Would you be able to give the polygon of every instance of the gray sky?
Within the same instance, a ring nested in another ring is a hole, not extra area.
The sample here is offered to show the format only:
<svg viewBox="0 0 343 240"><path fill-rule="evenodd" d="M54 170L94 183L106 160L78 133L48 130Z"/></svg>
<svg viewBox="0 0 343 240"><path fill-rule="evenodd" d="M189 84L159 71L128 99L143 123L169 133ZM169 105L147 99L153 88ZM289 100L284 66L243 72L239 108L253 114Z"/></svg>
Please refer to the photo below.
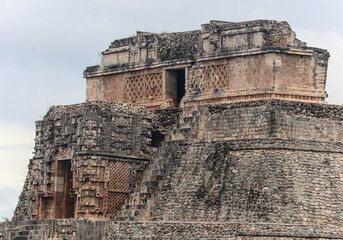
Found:
<svg viewBox="0 0 343 240"><path fill-rule="evenodd" d="M343 0L289 0L285 1L269 0L216 0L208 1L198 0L72 0L0 0L0 141L0 217L11 218L26 175L28 161L32 155L34 139L34 121L42 118L51 105L71 104L85 102L85 81L82 76L84 69L88 66L99 64L101 59L97 53L105 50L113 40L133 35L137 30L155 32L170 32L200 29L202 24L211 20L242 21L261 19L287 20L300 40L307 42L308 46L328 49L331 54L327 84L328 102L343 104L343 73L341 69L343 62Z"/></svg>

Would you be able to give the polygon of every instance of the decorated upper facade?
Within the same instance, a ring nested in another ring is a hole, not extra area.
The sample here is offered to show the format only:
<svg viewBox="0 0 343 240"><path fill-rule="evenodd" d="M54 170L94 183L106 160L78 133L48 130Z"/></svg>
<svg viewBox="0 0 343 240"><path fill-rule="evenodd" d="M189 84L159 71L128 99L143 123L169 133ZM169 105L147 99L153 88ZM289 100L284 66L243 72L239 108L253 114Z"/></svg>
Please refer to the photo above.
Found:
<svg viewBox="0 0 343 240"><path fill-rule="evenodd" d="M323 102L327 95L325 91L326 76L329 53L322 49L307 47L305 43L298 40L287 22L267 20L252 21L235 23L231 22L215 21L202 25L202 29L193 31L172 33L158 33L137 32L136 36L113 41L107 50L102 53L102 61L100 65L89 67L84 71L84 76L87 80L87 101L123 102L127 103L142 104L150 108L160 108L216 102L231 102L271 98L285 99L312 102Z"/></svg>

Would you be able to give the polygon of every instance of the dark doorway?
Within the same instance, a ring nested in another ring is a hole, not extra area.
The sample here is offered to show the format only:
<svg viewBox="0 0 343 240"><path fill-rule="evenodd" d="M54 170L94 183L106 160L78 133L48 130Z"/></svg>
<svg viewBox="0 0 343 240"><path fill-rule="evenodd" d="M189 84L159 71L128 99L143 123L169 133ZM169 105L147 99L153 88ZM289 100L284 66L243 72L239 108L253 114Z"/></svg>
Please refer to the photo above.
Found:
<svg viewBox="0 0 343 240"><path fill-rule="evenodd" d="M184 96L185 96L185 78L186 80L185 73L186 73L185 68L180 68L182 69L167 69L165 72L165 90L167 95L172 96L175 100L177 104L179 104Z"/></svg>
<svg viewBox="0 0 343 240"><path fill-rule="evenodd" d="M71 161L69 160L64 160L62 161L58 161L57 177L56 198L55 218L73 218L74 216L74 198L71 194L73 190L72 181L73 177L71 169Z"/></svg>
<svg viewBox="0 0 343 240"><path fill-rule="evenodd" d="M159 131L152 131L152 136L151 147L161 147L163 141L165 140L165 136Z"/></svg>
<svg viewBox="0 0 343 240"><path fill-rule="evenodd" d="M177 71L177 103L179 104L181 100L185 94L185 69L180 69L175 71Z"/></svg>

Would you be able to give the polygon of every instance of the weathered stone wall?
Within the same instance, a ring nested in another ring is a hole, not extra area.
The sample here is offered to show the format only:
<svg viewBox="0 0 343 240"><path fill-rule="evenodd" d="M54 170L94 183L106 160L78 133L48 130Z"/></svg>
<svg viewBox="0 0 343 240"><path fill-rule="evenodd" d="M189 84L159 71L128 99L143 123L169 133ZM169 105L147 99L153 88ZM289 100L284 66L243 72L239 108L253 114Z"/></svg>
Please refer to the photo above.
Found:
<svg viewBox="0 0 343 240"><path fill-rule="evenodd" d="M130 192L120 209L108 216L116 221L108 221L94 228L100 239L118 239L122 238L143 239L199 238L242 239L343 239L342 217L343 213L342 194L343 182L343 141L342 136L343 106L275 100L262 100L229 104L199 105L178 109L163 109L147 112L142 109L138 111L148 123L138 128L132 121L131 126L136 126L141 134L135 136L145 136L145 130L151 131L152 140L147 140L145 148L138 147L129 155L128 150L112 149L111 144L116 141L116 137L108 141L93 140L104 138L100 133L106 130L106 121L95 121L98 115L113 120L113 116L124 116L116 110L108 112L104 103L89 103L82 107L78 106L73 109L87 109L86 117L80 129L84 138L80 147L81 151L76 156L74 164L76 170L74 188L81 189L77 194L80 199L77 218L88 217L99 218L103 215L100 204L92 201L99 199L108 199L102 195L101 177L99 169L93 175L94 167L100 168L114 158L117 163L119 158L133 160L135 153L141 159L145 157L150 159L150 165L141 165L135 179L131 183ZM55 229L53 220L49 222L39 221L24 223L3 223L0 227L4 239L9 236L39 236ZM59 236L85 236L86 231L77 232L82 221L72 220L65 222L57 220ZM24 190L14 219L22 220L29 210L23 206L29 192ZM116 128L125 125L126 121L117 119L112 126ZM117 136L123 143L129 132ZM52 109L47 116L59 116L57 111ZM28 179L38 179L30 169ZM36 234L30 229L34 226L42 232ZM114 151L116 154L103 154L107 151ZM144 153L143 149L151 149L151 152ZM31 180L31 186L35 187L35 183Z"/></svg>
<svg viewBox="0 0 343 240"><path fill-rule="evenodd" d="M285 48L290 47L296 48L305 47L307 43L304 43L295 38L295 34L291 29L287 22L283 21L277 21L259 20L243 22L232 22L218 21L214 20L207 24L202 24L203 42L203 50L206 55L211 55L215 50L218 53L222 51L231 51L244 50L273 47ZM225 48L221 50L219 47Z"/></svg>
<svg viewBox="0 0 343 240"><path fill-rule="evenodd" d="M275 98L284 98L314 101L323 97L323 89L325 89L326 73L318 64L317 59L310 55L295 55L275 53L268 53L256 55L244 55L226 59L202 61L192 66L188 84L186 99L183 100L189 104L193 102L207 102L210 100L216 102L220 101L225 102L239 101L243 99L260 99L265 93L274 94L269 96Z"/></svg>
<svg viewBox="0 0 343 240"><path fill-rule="evenodd" d="M340 203L343 196L340 190L343 186L341 175L343 163L343 153L314 152L298 150L270 149L263 149L266 146L260 146L262 149L246 149L241 145L239 150L230 150L230 142L211 144L198 144L194 146L183 144L176 149L165 144L167 154L163 155L165 162L164 172L151 199L147 203L150 207L150 213L145 218L158 221L222 221L288 223L336 224L340 224L342 220L343 207Z"/></svg>
<svg viewBox="0 0 343 240"><path fill-rule="evenodd" d="M13 239L18 240L29 240L54 239L83 240L97 240L104 239L107 222L106 221L84 220L78 220L56 219L54 220L47 220L25 221L15 222L17 221L8 222L4 222L0 223L0 240L9 240Z"/></svg>
<svg viewBox="0 0 343 240"><path fill-rule="evenodd" d="M311 229L317 226L334 226L341 228L343 210L341 189L343 185L342 175L343 165L342 130L343 110L342 106L303 103L287 101L270 100L228 104L195 106L186 108L181 111L157 110L153 129L165 134L165 140L152 158L152 162L143 173L143 181L134 188L128 200L117 215L116 220L133 222L142 220L147 221L155 221L159 224L171 221L175 231L179 231L175 223L187 222L191 223L226 222L277 224L289 224L308 225ZM306 237L304 230L296 229L299 233L303 230L303 235L292 234L288 236ZM174 122L178 118L172 128L166 126L164 122ZM147 233L156 232L144 228ZM272 231L265 236L272 236ZM319 236L324 237L325 231ZM119 236L112 232L113 236Z"/></svg>
<svg viewBox="0 0 343 240"><path fill-rule="evenodd" d="M143 169L145 164L149 163L151 135L151 118L142 106L133 106L125 104L103 103L87 103L75 105L52 107L42 121L36 121L35 156L30 160L29 171L13 220L64 218L83 218L102 219L112 216L125 199L136 178L136 174ZM114 185L115 181L121 181L119 185ZM118 169L123 171L116 173Z"/></svg>
<svg viewBox="0 0 343 240"><path fill-rule="evenodd" d="M343 239L343 106L308 103L324 101L327 64L329 55L326 50L308 47L296 38L287 22L258 20L238 23L215 21L203 25L201 30L178 33L165 33L159 34L138 32L136 36L114 41L102 55L102 65L89 67L84 72L87 82L87 103L52 107L42 121L36 121L35 155L29 164L27 177L12 221L0 223L0 240L11 239L224 239ZM145 106L131 105L126 103L141 104Z"/></svg>
<svg viewBox="0 0 343 240"><path fill-rule="evenodd" d="M191 141L202 142L209 142L233 140L273 138L288 140L302 140L324 142L329 143L342 144L342 124L343 116L342 107L335 105L309 104L299 102L276 100L263 100L256 101L226 104L202 105L188 107L184 108L178 126L173 131L169 138L176 140L182 140L187 139ZM189 134L184 134L185 128Z"/></svg>
<svg viewBox="0 0 343 240"><path fill-rule="evenodd" d="M155 222L147 221L123 222L107 221L85 220L63 220L45 220L16 222L0 223L0 240L8 240L12 239L21 240L28 239L32 240L51 239L88 240L133 239L137 240L150 239L228 239L246 240L249 239L292 240L319 239L323 240L334 239L343 239L343 234L342 229L332 226L328 226L301 224L267 224L259 223L253 224L234 222L178 222L173 221Z"/></svg>
<svg viewBox="0 0 343 240"><path fill-rule="evenodd" d="M187 92L180 103L186 105L216 102L234 102L273 98L280 99L288 99L309 102L324 102L326 95L325 89L327 65L329 55L326 50L308 47L303 43L295 38L295 34L291 29L287 22L259 20L247 22L235 23L215 21L202 25L202 30L174 33L146 33L138 32L137 36L114 41L103 54L101 65L87 68L84 75L87 80L87 101L121 102L141 104L153 109L179 106L176 96L170 96L170 88L172 84L176 90L182 88ZM182 74L187 83L182 83L180 75L176 80L170 77L170 71L176 71L181 69L186 72Z"/></svg>
<svg viewBox="0 0 343 240"><path fill-rule="evenodd" d="M342 229L332 226L326 226L299 224L258 224L251 224L235 222L191 222L169 221L150 222L146 221L141 222L109 222L107 225L107 238L110 239L130 238L135 239L230 239L245 240L249 239L292 240L297 239L301 240L310 239L342 239L343 237Z"/></svg>
<svg viewBox="0 0 343 240"><path fill-rule="evenodd" d="M87 79L87 91L86 93L88 101L120 102L124 102L138 104L144 104L147 106L159 106L167 100L163 90L163 68L156 68L154 69L137 71L125 72L119 74L102 76Z"/></svg>

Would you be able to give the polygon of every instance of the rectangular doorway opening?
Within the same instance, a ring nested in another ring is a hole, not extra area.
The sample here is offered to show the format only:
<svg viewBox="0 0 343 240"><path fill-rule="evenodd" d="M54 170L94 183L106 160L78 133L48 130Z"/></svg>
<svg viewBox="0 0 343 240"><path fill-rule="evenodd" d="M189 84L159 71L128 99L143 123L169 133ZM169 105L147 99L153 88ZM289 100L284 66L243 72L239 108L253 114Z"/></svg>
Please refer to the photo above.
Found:
<svg viewBox="0 0 343 240"><path fill-rule="evenodd" d="M175 71L177 71L177 102L178 104L182 101L181 100L185 94L185 69L180 69Z"/></svg>
<svg viewBox="0 0 343 240"><path fill-rule="evenodd" d="M185 68L182 68L178 69L166 69L165 72L165 94L170 97L173 98L176 103L179 104L184 96L185 96L185 88L186 74L186 70Z"/></svg>
<svg viewBox="0 0 343 240"><path fill-rule="evenodd" d="M71 160L64 160L62 161L58 161L57 172L56 190L55 201L56 201L55 208L55 218L63 218L67 219L74 218L74 207L75 203L74 201L75 197L71 194L73 191L73 185L72 183L73 179L73 175L71 169Z"/></svg>

